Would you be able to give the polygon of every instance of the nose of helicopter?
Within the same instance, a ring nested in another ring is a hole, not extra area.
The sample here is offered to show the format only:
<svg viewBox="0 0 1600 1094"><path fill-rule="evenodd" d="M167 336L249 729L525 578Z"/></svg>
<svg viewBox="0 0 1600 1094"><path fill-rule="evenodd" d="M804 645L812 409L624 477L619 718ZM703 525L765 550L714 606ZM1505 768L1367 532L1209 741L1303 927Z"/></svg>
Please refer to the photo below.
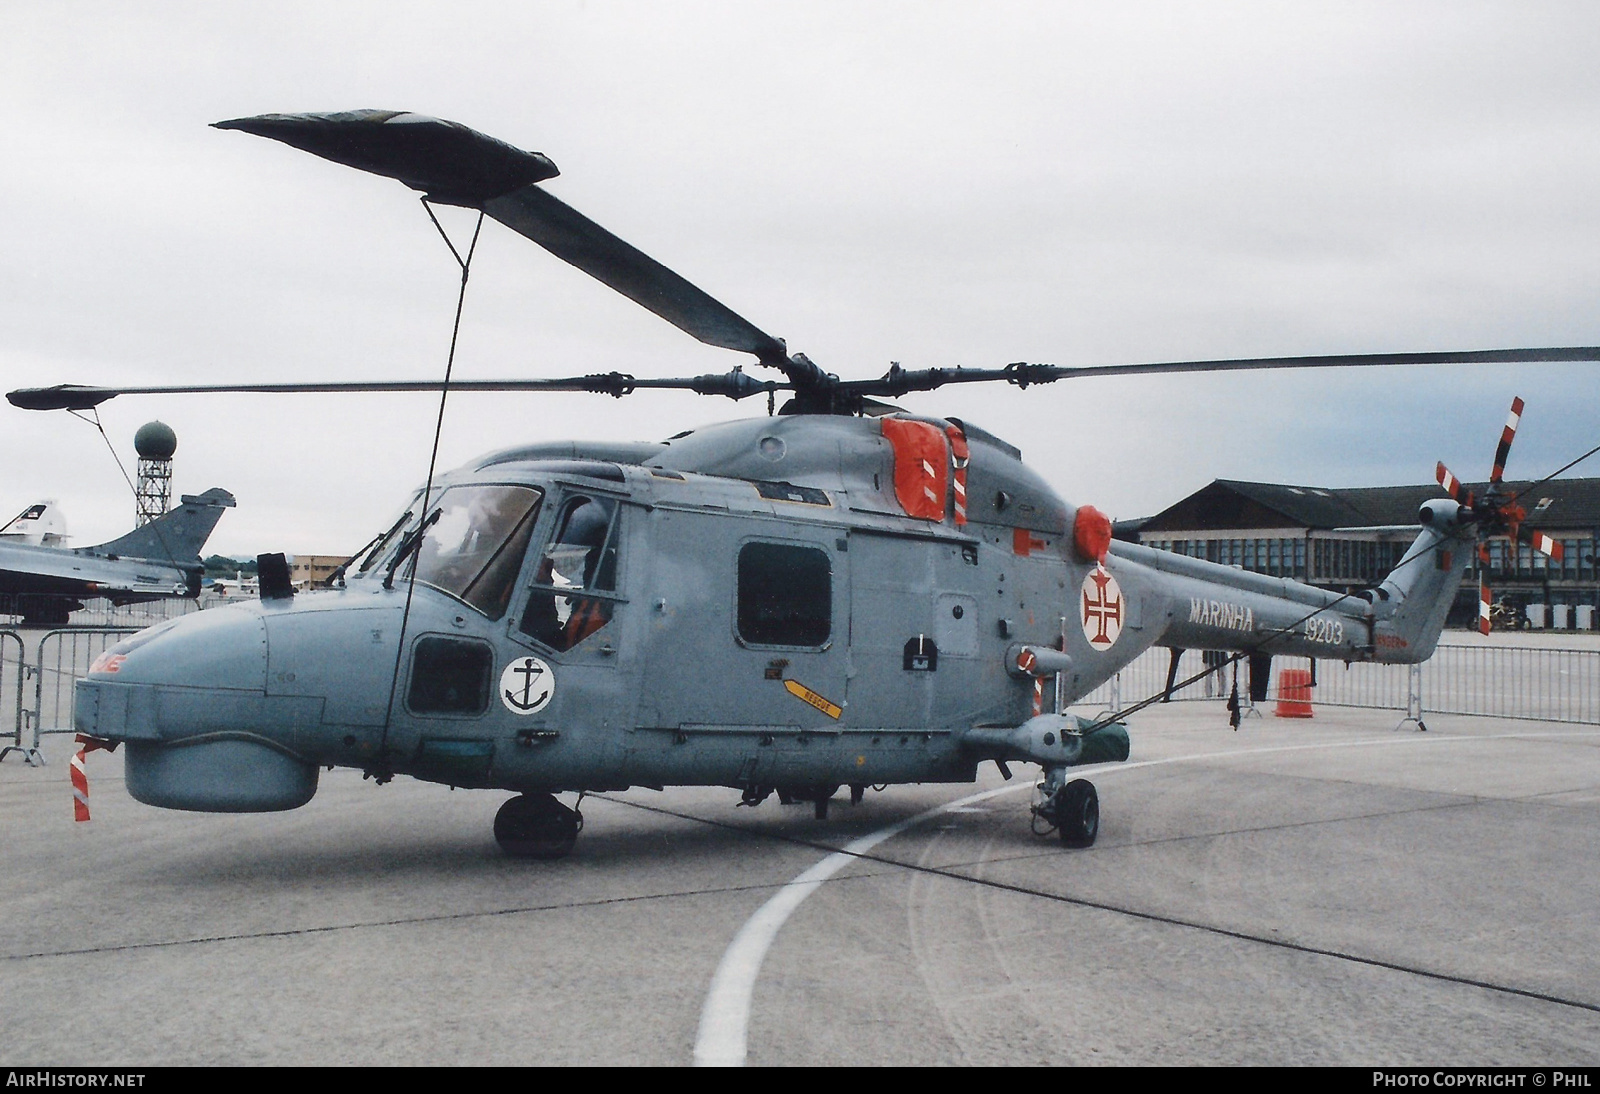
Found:
<svg viewBox="0 0 1600 1094"><path fill-rule="evenodd" d="M244 604L189 614L146 629L112 646L91 665L88 684L113 683L122 687L177 687L232 691L265 691L267 668L267 636L264 618Z"/></svg>
<svg viewBox="0 0 1600 1094"><path fill-rule="evenodd" d="M321 705L293 697L267 695L268 637L261 612L242 605L192 614L137 634L106 651L77 686L74 723L81 734L126 743L126 788L137 801L169 808L222 812L266 811L293 808L307 802L316 790L317 768L294 750L294 730L319 716Z"/></svg>

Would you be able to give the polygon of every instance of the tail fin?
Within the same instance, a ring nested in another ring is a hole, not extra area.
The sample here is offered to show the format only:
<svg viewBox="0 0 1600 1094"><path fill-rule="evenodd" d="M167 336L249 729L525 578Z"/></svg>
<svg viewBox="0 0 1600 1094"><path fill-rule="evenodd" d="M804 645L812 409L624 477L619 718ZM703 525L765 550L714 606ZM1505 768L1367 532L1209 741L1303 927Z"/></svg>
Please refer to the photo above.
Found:
<svg viewBox="0 0 1600 1094"><path fill-rule="evenodd" d="M178 564L199 562L201 550L220 519L223 510L236 505L233 494L221 488L214 488L198 496L183 495L179 507L117 539L88 549L93 554L134 557Z"/></svg>
<svg viewBox="0 0 1600 1094"><path fill-rule="evenodd" d="M20 542L29 546L65 547L68 539L65 522L54 499L34 503L0 529L0 539Z"/></svg>
<svg viewBox="0 0 1600 1094"><path fill-rule="evenodd" d="M1374 639L1378 661L1412 663L1426 660L1433 652L1475 546L1473 531L1460 522L1462 506L1453 501L1438 499L1424 503L1419 516L1423 526L1420 535L1376 591Z"/></svg>

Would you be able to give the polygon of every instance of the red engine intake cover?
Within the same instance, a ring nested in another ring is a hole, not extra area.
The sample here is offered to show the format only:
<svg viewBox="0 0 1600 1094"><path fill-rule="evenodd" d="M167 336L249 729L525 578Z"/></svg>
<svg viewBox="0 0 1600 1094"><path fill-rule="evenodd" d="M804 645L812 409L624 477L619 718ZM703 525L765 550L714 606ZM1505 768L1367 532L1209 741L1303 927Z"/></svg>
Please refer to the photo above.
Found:
<svg viewBox="0 0 1600 1094"><path fill-rule="evenodd" d="M1077 508L1073 532L1074 544L1080 556L1087 561L1103 562L1112 539L1112 525L1108 517L1092 506L1084 505Z"/></svg>

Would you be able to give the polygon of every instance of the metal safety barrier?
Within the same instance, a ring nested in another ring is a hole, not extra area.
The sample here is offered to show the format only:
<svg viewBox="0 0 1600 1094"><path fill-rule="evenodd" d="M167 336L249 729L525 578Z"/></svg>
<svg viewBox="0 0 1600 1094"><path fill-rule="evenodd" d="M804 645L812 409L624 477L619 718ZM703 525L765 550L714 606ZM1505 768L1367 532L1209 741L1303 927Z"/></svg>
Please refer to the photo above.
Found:
<svg viewBox="0 0 1600 1094"><path fill-rule="evenodd" d="M44 758L39 746L42 735L75 733L73 725L76 681L86 676L95 658L122 638L138 632L142 627L121 626L117 627L76 627L47 631L40 637L36 655L31 663L22 660L18 683L18 705L16 727L12 735L15 743L5 750L17 749L30 766L43 766ZM27 686L32 681L31 696Z"/></svg>
<svg viewBox="0 0 1600 1094"><path fill-rule="evenodd" d="M1423 712L1600 725L1600 649L1441 644L1429 660L1416 666L1318 661L1309 700L1313 705L1406 711L1408 721L1420 721ZM1075 708L1115 709L1164 692L1170 664L1170 650L1154 648L1139 657L1113 679L1077 701ZM1243 660L1225 666L1174 692L1171 701L1227 698L1237 675L1241 700L1248 695L1248 668ZM1310 663L1304 658L1274 657L1267 701L1280 699L1279 675L1283 669L1306 669ZM1180 656L1176 682L1180 683L1206 670L1202 651L1190 650Z"/></svg>
<svg viewBox="0 0 1600 1094"><path fill-rule="evenodd" d="M25 647L22 636L14 630L2 630L0 634L0 708L15 716L13 732L0 735L10 738L10 743L0 749L0 761L14 751L21 753L25 762L33 765L36 759L42 762L36 747L23 747L22 740L25 717L23 683L26 676Z"/></svg>

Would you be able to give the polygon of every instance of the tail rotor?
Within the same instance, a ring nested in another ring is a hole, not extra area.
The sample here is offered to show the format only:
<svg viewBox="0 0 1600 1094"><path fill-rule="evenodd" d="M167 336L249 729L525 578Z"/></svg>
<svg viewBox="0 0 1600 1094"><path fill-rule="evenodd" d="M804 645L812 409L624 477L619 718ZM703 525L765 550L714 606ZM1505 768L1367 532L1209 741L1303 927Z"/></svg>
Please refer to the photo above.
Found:
<svg viewBox="0 0 1600 1094"><path fill-rule="evenodd" d="M1486 539L1505 536L1513 545L1525 545L1559 563L1564 553L1561 543L1548 534L1523 527L1527 512L1503 484L1504 471L1524 407L1524 400L1515 397L1495 452L1489 481L1481 500L1440 462L1436 466L1436 479L1450 496L1465 507L1464 519L1472 521L1477 527L1480 592L1478 628L1485 636L1491 632L1493 602L1487 582L1489 555Z"/></svg>

